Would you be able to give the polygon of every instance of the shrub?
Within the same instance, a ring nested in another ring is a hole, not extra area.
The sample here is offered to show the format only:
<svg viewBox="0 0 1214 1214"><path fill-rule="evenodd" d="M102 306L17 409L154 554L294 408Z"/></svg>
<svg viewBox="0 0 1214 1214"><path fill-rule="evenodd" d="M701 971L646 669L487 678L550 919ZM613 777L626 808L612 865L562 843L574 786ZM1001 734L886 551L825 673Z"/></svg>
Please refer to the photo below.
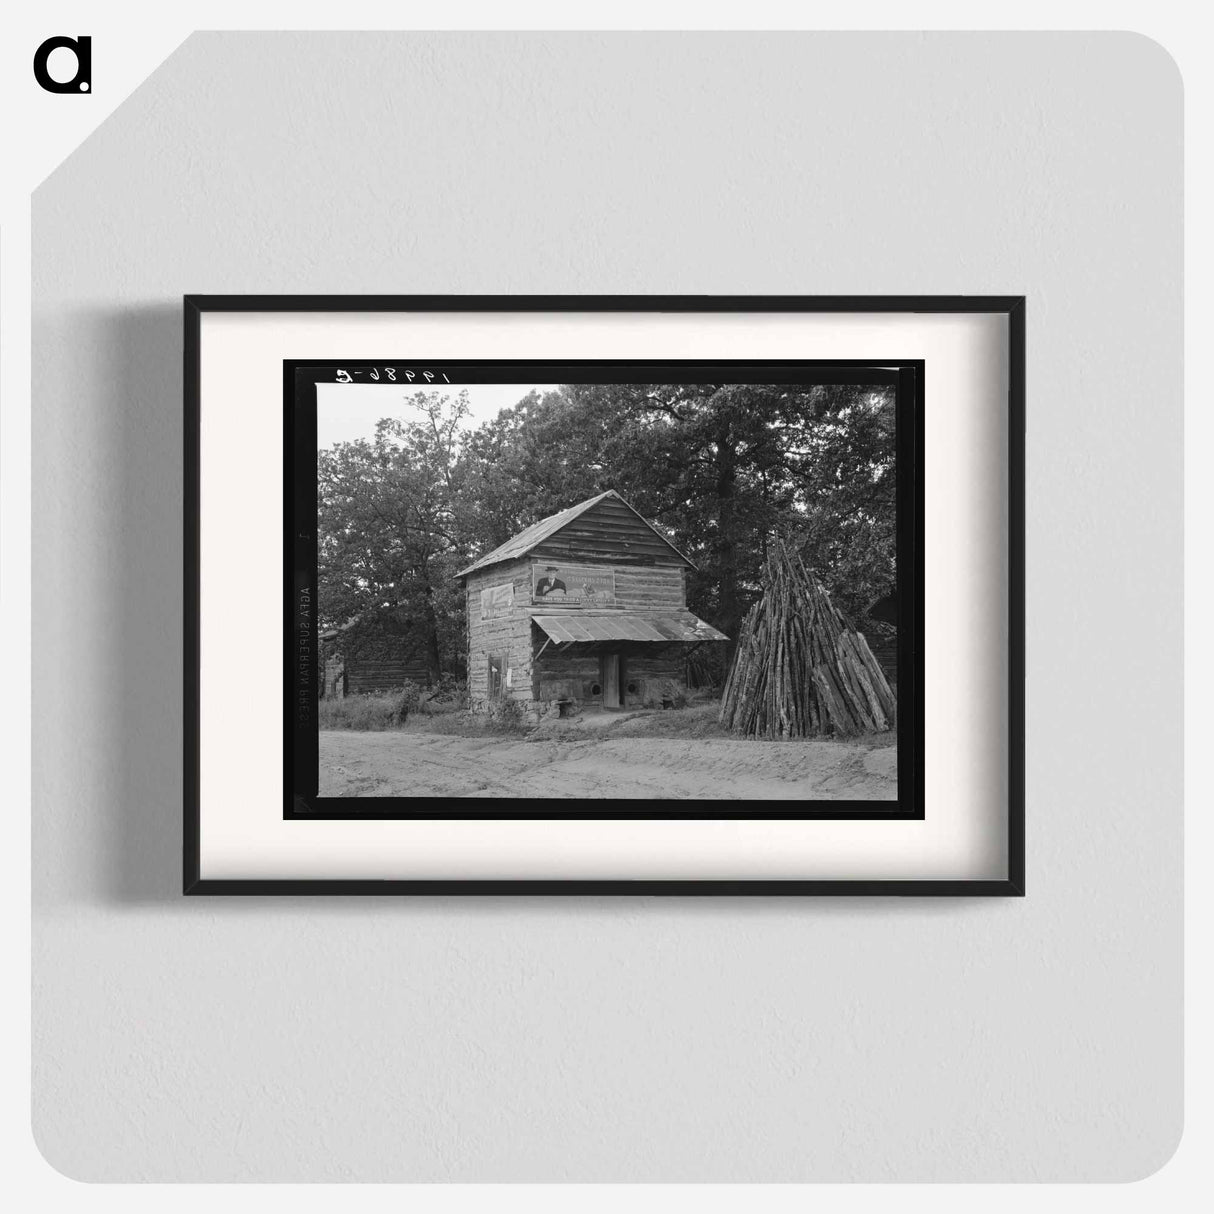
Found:
<svg viewBox="0 0 1214 1214"><path fill-rule="evenodd" d="M522 726L524 715L520 702L509 697L504 697L490 705L489 717L498 724L508 726Z"/></svg>
<svg viewBox="0 0 1214 1214"><path fill-rule="evenodd" d="M677 709L685 708L688 703L688 697L684 688L672 679L666 679L662 681L660 700L661 707L671 707Z"/></svg>
<svg viewBox="0 0 1214 1214"><path fill-rule="evenodd" d="M395 717L397 700L400 693L387 692L383 693L358 694L339 698L324 697L319 701L318 710L319 727L323 730L338 730L343 729L367 731L392 729L397 723Z"/></svg>
<svg viewBox="0 0 1214 1214"><path fill-rule="evenodd" d="M446 705L453 704L465 707L467 698L467 681L459 679L453 674L448 672L440 675L438 686L428 698L429 702Z"/></svg>
<svg viewBox="0 0 1214 1214"><path fill-rule="evenodd" d="M421 701L421 690L412 680L406 680L405 685L396 696L392 712L392 724L399 726L405 724L410 713L418 708Z"/></svg>

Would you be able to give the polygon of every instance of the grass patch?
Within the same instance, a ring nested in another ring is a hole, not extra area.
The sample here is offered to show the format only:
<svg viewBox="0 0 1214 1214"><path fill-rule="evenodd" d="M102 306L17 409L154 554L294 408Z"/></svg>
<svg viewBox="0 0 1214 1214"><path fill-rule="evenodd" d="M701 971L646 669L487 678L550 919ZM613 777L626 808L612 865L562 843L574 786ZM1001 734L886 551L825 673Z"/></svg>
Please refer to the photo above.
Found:
<svg viewBox="0 0 1214 1214"><path fill-rule="evenodd" d="M726 738L730 736L720 725L718 719L719 701L711 700L692 704L684 708L655 711L623 721L607 730L605 736L613 738L626 737L653 737L698 739L709 738Z"/></svg>
<svg viewBox="0 0 1214 1214"><path fill-rule="evenodd" d="M320 730L386 731L412 728L429 721L468 715L456 701L433 699L419 703L413 702L402 720L401 705L404 694L401 690L350 695L340 698L325 697L318 701L318 721Z"/></svg>
<svg viewBox="0 0 1214 1214"><path fill-rule="evenodd" d="M320 730L340 730L381 731L400 728L396 720L396 709L400 696L396 691L379 693L351 695L340 698L325 697L318 701L318 720Z"/></svg>
<svg viewBox="0 0 1214 1214"><path fill-rule="evenodd" d="M610 738L629 738L740 739L720 725L718 718L720 699L705 699L701 694L686 708L650 712L631 718L594 735L580 735L582 741L592 737ZM895 746L897 742L896 731L845 738L825 734L820 740L845 742L864 750ZM820 739L787 739L791 743Z"/></svg>
<svg viewBox="0 0 1214 1214"><path fill-rule="evenodd" d="M878 733L860 735L850 738L842 738L837 740L851 742L866 749L873 749L897 746L897 730L890 730Z"/></svg>
<svg viewBox="0 0 1214 1214"><path fill-rule="evenodd" d="M450 700L430 700L410 709L404 721L400 716L401 691L351 695L341 698L324 698L318 702L318 720L320 730L343 730L373 732L392 731L433 733L465 737L523 736L528 730L522 716L510 712L494 713L473 713Z"/></svg>

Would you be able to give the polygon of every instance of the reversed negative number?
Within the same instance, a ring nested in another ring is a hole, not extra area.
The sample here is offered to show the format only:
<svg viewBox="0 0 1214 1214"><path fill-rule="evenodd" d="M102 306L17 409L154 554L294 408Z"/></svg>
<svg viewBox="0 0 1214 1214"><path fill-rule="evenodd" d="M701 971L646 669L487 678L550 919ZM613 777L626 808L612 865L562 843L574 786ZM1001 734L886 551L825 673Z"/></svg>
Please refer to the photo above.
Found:
<svg viewBox="0 0 1214 1214"><path fill-rule="evenodd" d="M451 383L445 373L423 370L419 371L409 368L387 367L357 368L351 370L338 368L335 372L335 382L340 383L368 382L405 383L423 383L428 384L436 382Z"/></svg>

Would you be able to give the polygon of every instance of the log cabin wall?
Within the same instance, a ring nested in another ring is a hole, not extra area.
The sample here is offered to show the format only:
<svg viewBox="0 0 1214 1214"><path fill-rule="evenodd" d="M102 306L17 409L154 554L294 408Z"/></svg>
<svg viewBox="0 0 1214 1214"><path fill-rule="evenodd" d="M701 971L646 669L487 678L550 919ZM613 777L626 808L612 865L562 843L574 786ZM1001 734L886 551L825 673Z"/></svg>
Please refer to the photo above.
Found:
<svg viewBox="0 0 1214 1214"><path fill-rule="evenodd" d="M686 692L686 645L654 646L622 642L618 645L604 645L601 649L618 652L621 663L621 689L624 707L659 707L675 693ZM550 645L536 661L534 675L537 688L537 700L544 704L559 700L576 700L584 706L603 705L602 652L583 649L565 653L555 652Z"/></svg>
<svg viewBox="0 0 1214 1214"><path fill-rule="evenodd" d="M397 658L356 657L347 658L345 662L345 685L347 694L360 694L400 689L408 680L425 687L431 683L433 677L425 660Z"/></svg>
<svg viewBox="0 0 1214 1214"><path fill-rule="evenodd" d="M502 696L528 704L533 700L531 681L531 558L526 558L491 566L468 575L466 586L466 605L468 629L468 686L470 700L474 706L485 707L490 703L489 660L491 656L502 655L504 662ZM495 608L493 619L482 619L482 591L510 586L510 603Z"/></svg>
<svg viewBox="0 0 1214 1214"><path fill-rule="evenodd" d="M602 704L603 652L615 652L621 657L621 690L624 706L658 705L685 689L687 644L627 642L557 646L532 621L534 615L660 613L686 609L686 560L618 497L609 493L547 535L532 538L525 532L489 555L506 558L465 573L467 617L469 698L474 707L487 708L495 697L491 681L500 678L489 659L501 656L500 697L516 701L533 718L554 710L560 701ZM604 594L598 605L568 601L562 589L548 601L531 602L535 578L543 576L545 564L554 566L568 577L567 567L585 567L612 574L610 595Z"/></svg>
<svg viewBox="0 0 1214 1214"><path fill-rule="evenodd" d="M596 654L583 653L575 654L554 653L550 645L536 663L535 674L538 700L544 703L570 699L586 704L602 704L601 679L601 658Z"/></svg>
<svg viewBox="0 0 1214 1214"><path fill-rule="evenodd" d="M681 566L647 566L615 565L609 564L605 566L614 570L617 609L636 610L672 608L679 609L685 607L685 569Z"/></svg>
<svg viewBox="0 0 1214 1214"><path fill-rule="evenodd" d="M691 647L683 645L648 653L625 656L622 683L625 707L660 707L675 693L686 694L686 651Z"/></svg>
<svg viewBox="0 0 1214 1214"><path fill-rule="evenodd" d="M324 643L324 672L321 696L336 696L363 694L401 689L408 680L423 686L433 683L433 675L424 656L405 652L404 641L397 645L385 642L372 647L370 651L347 654L331 641Z"/></svg>
<svg viewBox="0 0 1214 1214"><path fill-rule="evenodd" d="M533 565L543 565L544 558L538 552L514 561L505 562L468 574L466 588L468 631L468 685L471 704L483 708L491 703L490 657L500 655L504 660L502 697L518 701L521 707L533 713L556 700L572 699L585 703L601 702L601 694L592 690L601 680L601 655L558 650L554 645L544 646L544 635L530 623L533 615L568 613L575 616L585 609L553 603L532 605ZM577 564L597 566L614 574L616 606L601 608L605 611L680 609L685 606L685 570L681 564L632 565L590 560L582 555ZM622 644L614 647L624 654L625 704L661 703L661 683L671 681L685 688L685 665L682 654L664 649L657 655L647 647ZM495 590L500 596L508 586L510 602L490 607L492 618L482 620L482 591ZM629 682L638 684L635 693L626 691ZM561 559L550 553L548 560Z"/></svg>

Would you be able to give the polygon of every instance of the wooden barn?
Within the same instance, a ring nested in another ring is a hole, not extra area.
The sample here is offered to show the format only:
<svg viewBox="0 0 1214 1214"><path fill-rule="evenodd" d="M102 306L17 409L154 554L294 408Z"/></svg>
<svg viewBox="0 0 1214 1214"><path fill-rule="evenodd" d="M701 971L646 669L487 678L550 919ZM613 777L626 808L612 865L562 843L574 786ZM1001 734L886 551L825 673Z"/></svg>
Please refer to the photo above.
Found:
<svg viewBox="0 0 1214 1214"><path fill-rule="evenodd" d="M467 595L469 695L474 707L487 708L497 701L514 700L531 719L580 707L614 708L669 705L686 686L686 658L697 646L727 641L724 635L696 617L686 608L686 572L693 564L612 489L532 525L459 573Z"/></svg>
<svg viewBox="0 0 1214 1214"><path fill-rule="evenodd" d="M333 629L321 635L323 681L320 690L321 698L386 691L402 688L408 679L422 686L430 684L436 676L423 650L417 642L405 637L392 637L354 643L349 641L344 630Z"/></svg>

